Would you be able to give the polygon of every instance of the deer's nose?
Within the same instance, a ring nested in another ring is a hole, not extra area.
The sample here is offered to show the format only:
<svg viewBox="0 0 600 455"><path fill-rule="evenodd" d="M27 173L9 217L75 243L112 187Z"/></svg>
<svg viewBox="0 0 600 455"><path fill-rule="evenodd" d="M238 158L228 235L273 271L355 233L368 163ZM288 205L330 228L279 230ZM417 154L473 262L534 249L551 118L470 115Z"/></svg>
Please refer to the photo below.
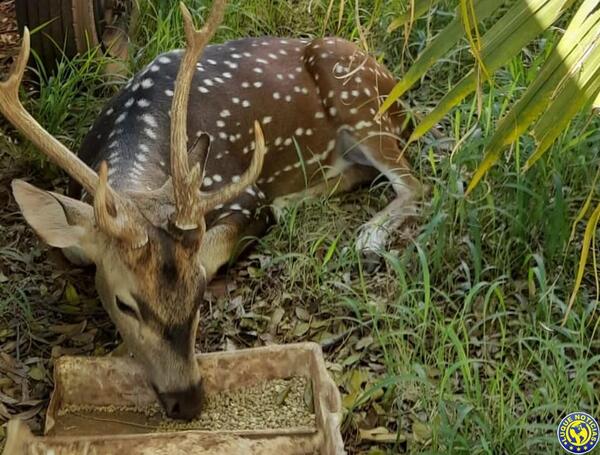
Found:
<svg viewBox="0 0 600 455"><path fill-rule="evenodd" d="M199 384L184 390L157 394L169 418L183 420L190 420L198 416L202 408L203 401L203 397L201 385Z"/></svg>

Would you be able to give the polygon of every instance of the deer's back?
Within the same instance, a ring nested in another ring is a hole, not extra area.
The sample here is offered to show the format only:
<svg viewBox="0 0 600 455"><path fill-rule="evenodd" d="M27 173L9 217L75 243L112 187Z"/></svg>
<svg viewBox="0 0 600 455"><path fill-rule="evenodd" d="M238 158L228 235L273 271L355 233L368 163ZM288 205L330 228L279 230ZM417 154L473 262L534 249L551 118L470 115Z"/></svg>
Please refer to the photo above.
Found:
<svg viewBox="0 0 600 455"><path fill-rule="evenodd" d="M188 121L188 144L203 132L209 134L211 143L203 188L212 191L239 177L247 167L254 148L253 121L261 121L268 149L261 177L257 183L270 199L302 189L310 177L317 176L322 168L335 165L336 138L340 128L363 134L370 130L399 133L399 120L392 116L380 125L372 120L378 105L378 97L387 94L393 86L394 80L386 69L349 42L335 38L311 40L264 38L260 39L244 39L207 47L197 66L190 94ZM176 50L160 55L126 85L106 106L83 142L80 155L84 161L96 169L103 159L109 163L110 183L117 189L155 189L163 184L169 173L170 108L182 51Z"/></svg>

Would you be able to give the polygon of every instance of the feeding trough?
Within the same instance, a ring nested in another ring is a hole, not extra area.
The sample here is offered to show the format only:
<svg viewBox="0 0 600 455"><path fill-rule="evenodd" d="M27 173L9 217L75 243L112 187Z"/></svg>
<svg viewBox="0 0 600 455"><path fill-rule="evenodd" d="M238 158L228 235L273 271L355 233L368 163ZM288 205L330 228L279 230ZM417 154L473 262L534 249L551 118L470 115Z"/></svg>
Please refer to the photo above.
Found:
<svg viewBox="0 0 600 455"><path fill-rule="evenodd" d="M341 406L339 391L325 368L320 347L313 342L198 355L206 399L205 411L197 420L183 423L165 419L157 400L141 369L127 358L62 357L56 362L54 374L55 386L47 413L44 437L34 437L22 422L9 423L5 455L32 455L51 453L62 455L85 453L102 454L125 453L129 455L146 453L227 454L266 454L271 453L336 455L345 453L340 432Z"/></svg>

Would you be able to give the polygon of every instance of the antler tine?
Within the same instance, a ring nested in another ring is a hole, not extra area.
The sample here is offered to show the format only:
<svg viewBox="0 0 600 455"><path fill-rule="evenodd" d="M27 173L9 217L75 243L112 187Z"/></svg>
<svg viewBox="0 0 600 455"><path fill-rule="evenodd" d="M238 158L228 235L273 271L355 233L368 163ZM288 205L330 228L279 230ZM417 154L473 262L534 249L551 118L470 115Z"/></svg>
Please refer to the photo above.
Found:
<svg viewBox="0 0 600 455"><path fill-rule="evenodd" d="M263 132L259 122L255 121L254 125L255 137L255 148L253 156L249 166L237 182L231 184L214 192L207 193L203 192L200 193L201 199L200 201L202 214L208 212L218 205L234 198L244 191L246 188L254 183L260 174L263 165L266 148Z"/></svg>
<svg viewBox="0 0 600 455"><path fill-rule="evenodd" d="M180 7L182 12L187 45L185 53L181 62L175 85L175 91L171 111L171 171L176 209L174 223L179 229L186 230L195 229L199 226L198 217L198 193L201 183L201 177L203 173L199 162L190 173L187 152L187 111L190 88L195 71L195 66L205 47L212 37L223 18L227 0L215 0L209 17L204 27L199 31L195 29L191 14L184 4L180 2Z"/></svg>
<svg viewBox="0 0 600 455"><path fill-rule="evenodd" d="M99 170L98 184L95 190L94 204L93 205L96 222L102 231L115 238L128 242L134 248L138 248L146 244L148 240L147 232L141 224L132 218L134 211L128 210L127 201L122 199L117 196L115 199L115 215L109 213L109 208L107 202L107 194L109 190L108 179L108 167L106 161L102 161Z"/></svg>
<svg viewBox="0 0 600 455"><path fill-rule="evenodd" d="M98 175L84 163L72 152L43 128L24 108L19 98L19 89L30 54L30 32L25 26L20 51L12 71L7 80L0 83L0 111L7 119L13 125L43 153L56 164L82 185L90 194L94 194L98 181ZM112 204L113 193L109 187L108 194L109 200Z"/></svg>

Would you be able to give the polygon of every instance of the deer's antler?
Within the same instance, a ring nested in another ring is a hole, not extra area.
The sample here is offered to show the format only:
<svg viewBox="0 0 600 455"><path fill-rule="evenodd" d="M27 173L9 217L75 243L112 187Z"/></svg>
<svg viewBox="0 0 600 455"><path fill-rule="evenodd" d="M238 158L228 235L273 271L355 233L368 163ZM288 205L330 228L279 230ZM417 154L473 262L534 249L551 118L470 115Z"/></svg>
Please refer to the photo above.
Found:
<svg viewBox="0 0 600 455"><path fill-rule="evenodd" d="M106 161L102 161L99 170L99 178L94 197L94 213L97 225L106 233L111 236L127 242L134 248L138 248L146 244L148 240L147 232L143 224L139 222L133 222L131 213L137 213L137 208L130 200L119 197L115 197L114 215L109 212L109 208L107 197L110 187L108 183L108 167Z"/></svg>
<svg viewBox="0 0 600 455"><path fill-rule="evenodd" d="M201 160L190 170L188 159L187 140L187 113L190 88L195 71L195 66L206 46L214 34L223 17L227 0L215 0L211 13L204 27L200 30L195 29L191 14L184 4L180 4L183 17L187 47L179 68L171 111L171 174L176 208L174 222L176 227L183 230L197 229L201 225L204 214L223 202L236 196L254 181L261 171L265 151L263 135L259 125L255 125L256 147L251 164L240 180L214 193L205 193L200 191L204 173L203 164L206 160Z"/></svg>
<svg viewBox="0 0 600 455"><path fill-rule="evenodd" d="M255 120L254 124L255 140L255 149L249 166L237 182L228 185L218 190L211 192L200 192L200 206L203 213L212 210L216 206L234 198L241 193L244 189L253 184L260 174L266 152L265 142L263 132L259 122Z"/></svg>
<svg viewBox="0 0 600 455"><path fill-rule="evenodd" d="M139 222L139 212L124 210L126 201L114 192L106 181L102 182L98 175L63 144L55 138L36 121L23 106L19 97L19 90L30 54L30 31L25 27L20 51L10 75L4 82L0 82L0 111L12 125L16 128L44 154L73 178L91 195L96 195L99 188L102 195L100 201L95 201L94 205L98 226L108 234L129 242L136 247L146 242L142 239L148 239ZM108 212L115 212L114 216Z"/></svg>

